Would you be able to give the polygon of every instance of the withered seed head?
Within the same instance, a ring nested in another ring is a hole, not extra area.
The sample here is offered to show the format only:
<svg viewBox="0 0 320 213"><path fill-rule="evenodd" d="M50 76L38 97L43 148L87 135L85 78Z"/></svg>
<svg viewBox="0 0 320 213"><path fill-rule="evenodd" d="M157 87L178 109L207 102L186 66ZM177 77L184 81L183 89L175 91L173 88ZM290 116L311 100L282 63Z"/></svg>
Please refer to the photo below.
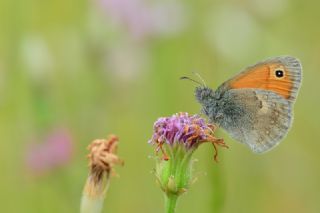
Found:
<svg viewBox="0 0 320 213"><path fill-rule="evenodd" d="M95 182L96 182L100 181L103 176L104 172L108 177L113 170L114 165L119 164L123 164L123 162L116 154L118 142L118 137L114 135L110 135L107 139L97 139L92 142L87 148L90 152L87 157L88 157L89 161L90 173Z"/></svg>

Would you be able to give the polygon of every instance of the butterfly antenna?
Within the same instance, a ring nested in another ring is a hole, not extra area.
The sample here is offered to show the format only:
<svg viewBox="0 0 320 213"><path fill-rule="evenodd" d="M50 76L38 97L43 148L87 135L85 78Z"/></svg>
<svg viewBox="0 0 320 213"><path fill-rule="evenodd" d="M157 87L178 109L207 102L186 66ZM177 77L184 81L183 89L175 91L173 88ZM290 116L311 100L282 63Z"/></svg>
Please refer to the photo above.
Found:
<svg viewBox="0 0 320 213"><path fill-rule="evenodd" d="M189 80L200 85L204 85L203 84L195 80L185 76L181 77L180 76L180 80Z"/></svg>
<svg viewBox="0 0 320 213"><path fill-rule="evenodd" d="M199 73L195 72L191 72L198 77L202 82L203 85L206 86L206 84L204 80Z"/></svg>

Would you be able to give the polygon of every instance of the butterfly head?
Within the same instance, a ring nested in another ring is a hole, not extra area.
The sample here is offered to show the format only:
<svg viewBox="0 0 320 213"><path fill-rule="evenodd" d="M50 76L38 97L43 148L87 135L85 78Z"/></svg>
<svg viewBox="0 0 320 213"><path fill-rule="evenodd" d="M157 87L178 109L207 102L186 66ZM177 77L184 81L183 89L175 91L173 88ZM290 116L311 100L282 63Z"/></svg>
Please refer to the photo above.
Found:
<svg viewBox="0 0 320 213"><path fill-rule="evenodd" d="M196 87L195 92L195 96L198 102L203 105L208 105L214 98L215 100L215 93L211 88L204 86L198 86L200 87Z"/></svg>
<svg viewBox="0 0 320 213"><path fill-rule="evenodd" d="M210 101L211 100L215 97L215 93L211 88L207 87L204 81L198 73L193 73L198 76L202 82L202 83L191 78L187 77L184 76L179 79L184 79L189 80L199 85L199 86L196 87L195 91L195 95L198 102L203 105L207 105Z"/></svg>

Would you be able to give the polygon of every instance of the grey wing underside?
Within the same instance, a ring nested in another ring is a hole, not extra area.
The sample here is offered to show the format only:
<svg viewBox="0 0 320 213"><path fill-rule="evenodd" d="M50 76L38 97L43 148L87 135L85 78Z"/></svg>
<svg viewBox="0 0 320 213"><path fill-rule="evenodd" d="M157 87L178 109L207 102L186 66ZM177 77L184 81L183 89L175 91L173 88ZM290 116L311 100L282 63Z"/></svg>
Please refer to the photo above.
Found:
<svg viewBox="0 0 320 213"><path fill-rule="evenodd" d="M229 90L228 94L233 103L229 105L235 109L229 109L230 112L240 112L228 116L226 113L227 118L226 121L231 123L225 123L222 125L233 138L249 146L254 153L262 153L268 151L277 145L285 137L291 126L293 118L291 103L275 93L264 90L250 89L236 89L234 90Z"/></svg>

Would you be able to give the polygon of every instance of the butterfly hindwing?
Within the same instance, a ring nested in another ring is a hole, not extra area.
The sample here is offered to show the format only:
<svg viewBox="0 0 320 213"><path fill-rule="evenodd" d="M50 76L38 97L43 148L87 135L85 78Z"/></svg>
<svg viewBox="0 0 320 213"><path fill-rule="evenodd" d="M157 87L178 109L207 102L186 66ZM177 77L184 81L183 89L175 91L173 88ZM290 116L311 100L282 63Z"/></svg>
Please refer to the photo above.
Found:
<svg viewBox="0 0 320 213"><path fill-rule="evenodd" d="M276 146L287 133L291 125L293 117L291 107L292 103L288 100L285 99L276 93L264 90L248 89L233 89L226 92L227 99L231 101L225 111L223 120L220 124L233 138L248 145L251 149L253 151L257 153L262 153L267 151Z"/></svg>

